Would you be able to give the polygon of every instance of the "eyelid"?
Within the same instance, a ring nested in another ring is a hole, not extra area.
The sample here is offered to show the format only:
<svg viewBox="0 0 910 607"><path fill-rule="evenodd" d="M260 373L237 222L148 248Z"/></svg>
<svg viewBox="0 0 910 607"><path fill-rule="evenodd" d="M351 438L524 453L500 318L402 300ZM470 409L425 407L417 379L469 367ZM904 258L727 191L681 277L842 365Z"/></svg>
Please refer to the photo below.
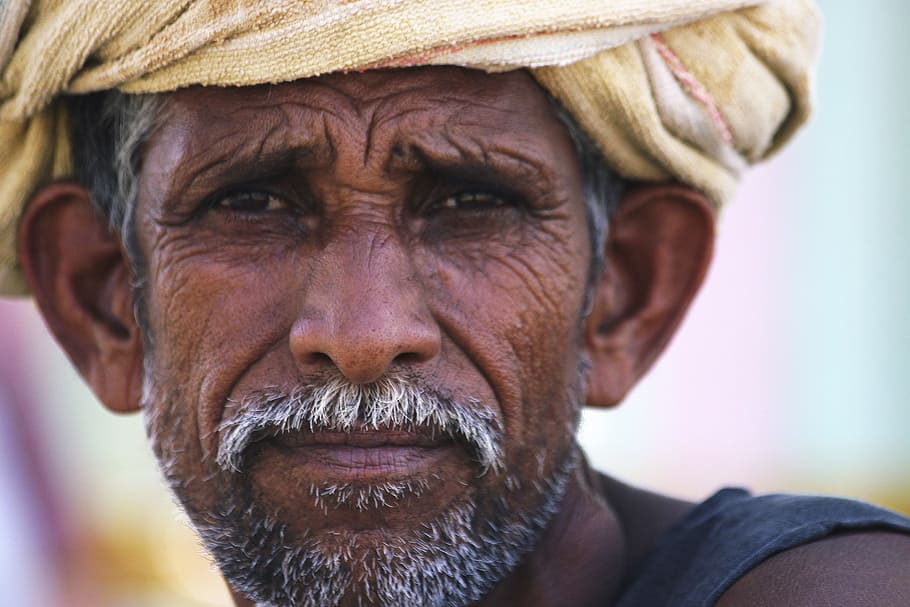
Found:
<svg viewBox="0 0 910 607"><path fill-rule="evenodd" d="M452 196L486 194L501 200L497 207L508 207L520 210L531 210L535 205L535 201L540 198L542 193L533 181L521 178L507 167L479 162L441 162L437 159L420 155L428 170L427 176L431 181L430 197L425 198L423 208L427 210L444 210L439 204Z"/></svg>
<svg viewBox="0 0 910 607"><path fill-rule="evenodd" d="M229 192L213 197L211 206L223 209L228 211L258 213L263 213L274 212L284 209L289 208L293 205L283 197L264 190L248 189L242 189ZM238 209L232 208L225 202L231 199L239 199L245 197L252 199L258 196L266 198L266 208L260 209Z"/></svg>
<svg viewBox="0 0 910 607"><path fill-rule="evenodd" d="M469 190L445 196L430 206L435 210L457 210L462 204L467 204L469 209L485 208L484 209L509 206L509 202L507 198L490 192Z"/></svg>

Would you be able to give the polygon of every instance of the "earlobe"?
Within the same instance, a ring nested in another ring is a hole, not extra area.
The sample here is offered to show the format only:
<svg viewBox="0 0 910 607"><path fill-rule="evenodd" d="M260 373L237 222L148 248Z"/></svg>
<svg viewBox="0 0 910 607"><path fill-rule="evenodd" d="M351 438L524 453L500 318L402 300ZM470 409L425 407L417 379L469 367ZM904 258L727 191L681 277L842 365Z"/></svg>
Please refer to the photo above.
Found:
<svg viewBox="0 0 910 607"><path fill-rule="evenodd" d="M88 191L78 183L64 180L47 185L34 195L22 216L18 230L18 254L27 281L48 326L73 363L101 401L113 411L124 412L138 409L142 378L142 342L140 332L133 315L133 300L129 267L118 238L111 233L106 220L95 213Z"/></svg>
<svg viewBox="0 0 910 607"><path fill-rule="evenodd" d="M586 385L586 405L607 407L617 405L651 366L675 332L704 278L713 252L715 212L705 197L693 189L680 185L643 184L629 189L611 220L604 265L594 290L592 311L585 326L586 350L591 366Z"/></svg>

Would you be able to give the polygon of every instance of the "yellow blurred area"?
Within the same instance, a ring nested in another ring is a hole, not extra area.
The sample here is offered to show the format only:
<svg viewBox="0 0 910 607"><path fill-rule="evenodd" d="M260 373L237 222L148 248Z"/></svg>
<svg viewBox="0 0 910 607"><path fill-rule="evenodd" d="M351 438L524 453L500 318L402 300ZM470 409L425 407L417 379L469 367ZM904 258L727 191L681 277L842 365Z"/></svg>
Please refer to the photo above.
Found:
<svg viewBox="0 0 910 607"><path fill-rule="evenodd" d="M63 574L67 605L137 605L187 607L212 607L230 604L229 595L222 581L202 552L191 529L165 510L126 507L107 519L89 521L80 531L73 548L73 556Z"/></svg>

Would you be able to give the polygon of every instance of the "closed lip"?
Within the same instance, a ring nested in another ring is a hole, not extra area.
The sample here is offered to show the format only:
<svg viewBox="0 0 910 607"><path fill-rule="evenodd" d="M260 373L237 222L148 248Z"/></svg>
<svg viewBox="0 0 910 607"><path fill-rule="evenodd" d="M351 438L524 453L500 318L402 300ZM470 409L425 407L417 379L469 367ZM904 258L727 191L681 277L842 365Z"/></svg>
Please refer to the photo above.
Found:
<svg viewBox="0 0 910 607"><path fill-rule="evenodd" d="M364 448L399 447L411 447L432 448L450 445L453 441L447 434L427 428L410 430L370 429L357 429L350 431L300 431L281 433L269 437L274 444L282 448L325 447L341 446Z"/></svg>
<svg viewBox="0 0 910 607"><path fill-rule="evenodd" d="M455 442L445 434L387 430L357 430L349 432L322 431L318 432L293 432L277 434L266 439L265 445L272 447L274 453L295 462L302 472L313 478L330 479L341 481L379 481L408 476L429 474L445 460L458 452Z"/></svg>

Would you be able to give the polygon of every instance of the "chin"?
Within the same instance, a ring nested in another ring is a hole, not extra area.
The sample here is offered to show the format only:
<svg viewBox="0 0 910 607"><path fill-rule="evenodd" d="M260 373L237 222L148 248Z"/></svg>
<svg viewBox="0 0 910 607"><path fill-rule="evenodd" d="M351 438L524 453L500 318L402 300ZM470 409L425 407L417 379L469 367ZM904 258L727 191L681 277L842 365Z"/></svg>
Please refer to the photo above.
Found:
<svg viewBox="0 0 910 607"><path fill-rule="evenodd" d="M196 517L193 521L200 538L231 586L260 605L278 607L363 605L393 607L470 605L486 595L517 566L522 556L531 550L558 509L578 459L573 449L547 478L531 483L533 505L522 508L515 505L529 498L521 490L522 483L508 480L500 473L491 474L490 480L500 481L500 491L484 490L465 493L425 521L411 519L411 526L382 527L323 526L318 530L295 531L295 526L259 502L248 488L234 487L227 499L211 514ZM382 520L391 511L407 509L406 503L426 496L402 496L398 503L355 509L357 514ZM329 509L324 518L330 521L340 509Z"/></svg>

